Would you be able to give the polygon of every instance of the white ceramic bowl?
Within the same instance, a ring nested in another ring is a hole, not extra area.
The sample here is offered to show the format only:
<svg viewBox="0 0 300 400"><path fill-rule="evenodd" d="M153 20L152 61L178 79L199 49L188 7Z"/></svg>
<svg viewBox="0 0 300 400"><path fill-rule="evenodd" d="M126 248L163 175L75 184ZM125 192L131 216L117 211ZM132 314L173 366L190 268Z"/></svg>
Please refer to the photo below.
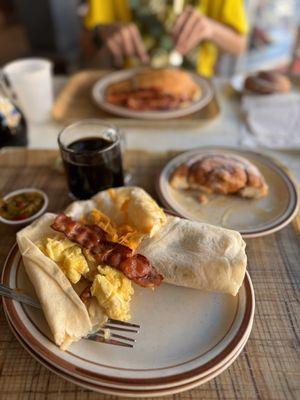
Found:
<svg viewBox="0 0 300 400"><path fill-rule="evenodd" d="M0 217L0 222L1 222L8 225L23 225L27 224L31 222L43 214L46 210L48 206L49 202L48 195L47 197L46 193L38 189L34 188L25 188L17 190L16 190L7 194L3 197L3 200L6 200L11 197L18 194L34 192L38 193L43 197L44 201L44 203L42 207L34 214L28 218L21 220L15 221L6 219L1 216Z"/></svg>

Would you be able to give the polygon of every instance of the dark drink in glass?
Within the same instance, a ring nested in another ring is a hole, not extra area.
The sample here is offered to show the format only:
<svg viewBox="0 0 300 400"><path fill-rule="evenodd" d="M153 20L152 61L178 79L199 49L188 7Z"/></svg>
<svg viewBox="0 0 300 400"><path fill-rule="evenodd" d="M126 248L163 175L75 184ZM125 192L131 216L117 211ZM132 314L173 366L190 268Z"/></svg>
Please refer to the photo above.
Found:
<svg viewBox="0 0 300 400"><path fill-rule="evenodd" d="M99 191L114 187L122 186L124 183L121 151L120 136L118 130L115 126L103 122L100 120L92 119L80 121L65 128L60 134L58 140L59 145L64 165L71 196L77 199L88 199Z"/></svg>

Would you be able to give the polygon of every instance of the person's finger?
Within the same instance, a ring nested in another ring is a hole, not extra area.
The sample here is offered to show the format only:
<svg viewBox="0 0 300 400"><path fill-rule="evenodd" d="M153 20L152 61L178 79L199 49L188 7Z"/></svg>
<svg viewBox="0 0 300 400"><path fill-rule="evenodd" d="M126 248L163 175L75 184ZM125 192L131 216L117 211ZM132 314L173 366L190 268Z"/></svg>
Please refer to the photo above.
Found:
<svg viewBox="0 0 300 400"><path fill-rule="evenodd" d="M115 24L99 25L98 24L97 30L99 33L102 40L106 42L109 38L119 31L121 27L121 24L119 23L113 23Z"/></svg>
<svg viewBox="0 0 300 400"><path fill-rule="evenodd" d="M184 43L190 40L190 36L191 36L198 23L201 18L201 16L195 9L190 15L182 29L175 43L175 47L180 46Z"/></svg>
<svg viewBox="0 0 300 400"><path fill-rule="evenodd" d="M182 27L183 26L185 21L188 17L189 15L189 11L188 13L186 9L184 10L183 10L177 18L174 24L172 31L172 36L175 41L178 36L179 32L181 31Z"/></svg>
<svg viewBox="0 0 300 400"><path fill-rule="evenodd" d="M189 17L193 10L193 7L188 5L178 17L175 22L172 33L173 38L175 42L176 42L179 35L186 21Z"/></svg>
<svg viewBox="0 0 300 400"><path fill-rule="evenodd" d="M122 43L124 51L124 54L128 57L132 56L135 52L135 48L131 35L130 27L127 25L123 27L122 28L120 32L122 39Z"/></svg>
<svg viewBox="0 0 300 400"><path fill-rule="evenodd" d="M116 33L108 38L106 42L107 46L112 54L113 55L114 61L117 66L121 66L123 62L123 56L122 43L122 39L120 33Z"/></svg>
<svg viewBox="0 0 300 400"><path fill-rule="evenodd" d="M195 25L191 34L189 37L189 39L183 42L182 42L176 46L176 50L182 54L183 55L185 55L196 46L197 46L200 41L204 38L204 29L203 22L199 19L196 25Z"/></svg>
<svg viewBox="0 0 300 400"><path fill-rule="evenodd" d="M189 41L176 48L177 51L184 56L188 53L200 43L204 37L204 34L202 38L201 32L200 34L199 32L198 34L191 37Z"/></svg>
<svg viewBox="0 0 300 400"><path fill-rule="evenodd" d="M130 24L129 27L130 32L132 41L133 44L135 49L135 53L140 60L144 63L148 63L149 61L149 57L144 46L144 44L137 28L134 24Z"/></svg>

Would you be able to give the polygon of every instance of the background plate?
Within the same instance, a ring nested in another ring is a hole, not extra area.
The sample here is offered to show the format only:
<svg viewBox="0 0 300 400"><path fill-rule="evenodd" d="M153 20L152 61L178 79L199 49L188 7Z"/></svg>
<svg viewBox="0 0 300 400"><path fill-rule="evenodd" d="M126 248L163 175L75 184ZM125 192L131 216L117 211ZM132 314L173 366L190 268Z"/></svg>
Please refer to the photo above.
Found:
<svg viewBox="0 0 300 400"><path fill-rule="evenodd" d="M159 197L165 206L183 217L239 231L245 237L256 237L272 233L282 228L290 222L297 212L298 206L298 196L295 183L284 170L269 158L260 154L250 151L231 148L203 147L180 154L167 163L163 169L158 179L157 186ZM206 204L200 204L197 200L197 191L189 192L173 189L169 184L169 178L176 167L185 162L191 162L206 153L217 153L229 155L231 154L241 156L247 159L257 166L264 176L269 187L269 194L264 198L255 200L245 199L232 195L227 196L221 195L213 195L210 201Z"/></svg>
<svg viewBox="0 0 300 400"><path fill-rule="evenodd" d="M108 86L114 83L131 78L140 70L138 69L131 69L128 70L113 72L103 77L93 86L92 93L93 98L98 105L104 110L112 114L130 118L157 120L161 120L182 117L198 111L207 105L211 100L213 96L213 89L211 83L207 80L196 74L191 72L186 72L191 75L194 81L200 86L202 93L200 99L192 103L190 106L176 110L158 111L137 111L128 109L124 107L116 106L106 102L105 93Z"/></svg>

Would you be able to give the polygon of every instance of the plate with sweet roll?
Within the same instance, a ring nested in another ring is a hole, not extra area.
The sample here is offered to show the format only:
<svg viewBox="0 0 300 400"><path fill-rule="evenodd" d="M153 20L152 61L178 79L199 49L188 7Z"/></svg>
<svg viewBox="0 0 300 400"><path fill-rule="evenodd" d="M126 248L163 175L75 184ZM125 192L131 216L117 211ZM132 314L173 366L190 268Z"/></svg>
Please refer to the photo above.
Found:
<svg viewBox="0 0 300 400"><path fill-rule="evenodd" d="M232 363L244 346L251 331L254 311L254 294L250 277L246 271L247 259L244 241L238 232L169 215L142 189L137 187L123 187L100 192L90 200L74 202L60 214L47 213L17 233L17 243L8 256L2 275L2 284L16 288L35 298L42 305L40 310L4 298L5 312L14 331L27 349L46 366L68 379L99 391L116 394L123 390L125 395L138 397L163 394L169 392L175 393L200 384L220 373ZM86 340L85 336L102 326L109 318L141 324L141 328L134 347L129 349Z"/></svg>
<svg viewBox="0 0 300 400"><path fill-rule="evenodd" d="M232 148L204 147L185 152L170 160L163 169L157 181L157 187L161 200L165 206L183 217L239 231L245 237L253 237L266 235L281 229L289 223L297 213L299 200L296 185L293 179L282 166L267 156L250 151Z"/></svg>
<svg viewBox="0 0 300 400"><path fill-rule="evenodd" d="M142 68L114 72L107 75L100 79L94 86L92 92L93 100L103 109L113 114L129 118L161 120L166 119L182 117L198 111L207 105L212 98L213 94L213 90L209 81L202 77L194 73L180 69L170 68L157 69L149 68Z"/></svg>

